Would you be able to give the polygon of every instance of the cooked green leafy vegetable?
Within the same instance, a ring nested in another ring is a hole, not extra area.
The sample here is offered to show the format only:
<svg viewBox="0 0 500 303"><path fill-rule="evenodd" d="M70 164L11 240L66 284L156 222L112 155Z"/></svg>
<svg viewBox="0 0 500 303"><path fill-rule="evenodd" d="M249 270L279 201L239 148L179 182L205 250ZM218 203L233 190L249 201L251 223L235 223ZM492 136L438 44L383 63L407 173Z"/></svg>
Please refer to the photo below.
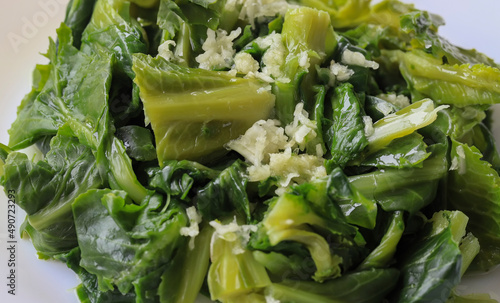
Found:
<svg viewBox="0 0 500 303"><path fill-rule="evenodd" d="M21 233L31 239L40 257L64 262L81 278L75 294L83 302L195 302L200 293L218 302L493 302L489 295L459 296L455 289L468 269L488 270L500 263L500 156L494 142L488 118L491 104L500 103L500 71L498 65L485 55L453 45L437 34L442 18L394 0L386 0L372 6L369 0L265 0L147 0L72 0L67 7L66 17L46 55L50 63L35 67L32 89L21 102L7 145L0 144L0 182L6 192L15 191L19 205L27 214ZM21 149L34 147L38 156L29 158Z"/></svg>

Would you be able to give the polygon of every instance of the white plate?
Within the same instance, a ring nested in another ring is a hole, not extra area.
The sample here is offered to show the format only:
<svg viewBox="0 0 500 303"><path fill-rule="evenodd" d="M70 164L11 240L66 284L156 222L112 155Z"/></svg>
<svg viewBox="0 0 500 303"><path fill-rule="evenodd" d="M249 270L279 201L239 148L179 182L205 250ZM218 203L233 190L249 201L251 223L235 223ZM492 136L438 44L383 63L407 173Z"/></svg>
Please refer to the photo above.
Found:
<svg viewBox="0 0 500 303"><path fill-rule="evenodd" d="M24 94L30 91L31 83L31 72L36 63L45 63L44 59L38 52L45 52L48 46L48 36L54 36L55 30L63 19L67 0L43 0L9 1L8 5L3 1L4 7L0 24L0 65L1 69L0 76L0 142L8 143L7 130L15 118L16 109ZM38 260L31 242L17 239L15 260L16 296L8 294L9 256L7 249L7 199L0 194L0 302L22 303L29 302L77 302L73 289L78 283L75 275L61 263ZM488 0L437 1L423 0L415 0L417 7L441 14L448 24L440 29L440 33L454 43L467 48L475 48L500 62L500 45L499 41L500 17L500 2ZM487 275L467 277L459 289L466 293L477 292L491 292L496 299L500 300L500 268ZM18 211L17 218L18 229L24 218ZM500 139L500 127L496 126L496 137Z"/></svg>

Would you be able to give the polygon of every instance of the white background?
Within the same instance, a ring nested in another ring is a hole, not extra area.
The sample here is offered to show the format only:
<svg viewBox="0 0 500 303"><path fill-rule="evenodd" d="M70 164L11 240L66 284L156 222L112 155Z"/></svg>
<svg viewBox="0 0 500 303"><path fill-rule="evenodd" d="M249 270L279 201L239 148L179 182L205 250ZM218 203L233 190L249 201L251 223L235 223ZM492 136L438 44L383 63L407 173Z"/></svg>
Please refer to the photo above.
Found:
<svg viewBox="0 0 500 303"><path fill-rule="evenodd" d="M45 63L44 58L38 53L45 52L48 46L48 36L54 36L55 30L63 19L67 0L23 0L13 1L1 0L2 8L0 23L0 141L8 144L7 130L15 118L16 109L21 99L31 89L31 73L36 63ZM7 237L6 226L6 198L0 199L0 302L18 303L37 302L78 302L72 290L78 283L74 274L61 263L37 260L36 252L29 241L19 240L17 247L16 266L16 275L17 281L16 296L7 295L7 264L8 258L5 241ZM500 62L500 1L492 0L415 0L416 8L425 9L443 16L448 24L440 29L441 35L448 38L451 42L466 48L475 48ZM467 284L459 287L466 293L493 290L495 298L500 299L500 270L497 269L491 276L465 278ZM22 222L24 217L19 214L16 218L19 226Z"/></svg>

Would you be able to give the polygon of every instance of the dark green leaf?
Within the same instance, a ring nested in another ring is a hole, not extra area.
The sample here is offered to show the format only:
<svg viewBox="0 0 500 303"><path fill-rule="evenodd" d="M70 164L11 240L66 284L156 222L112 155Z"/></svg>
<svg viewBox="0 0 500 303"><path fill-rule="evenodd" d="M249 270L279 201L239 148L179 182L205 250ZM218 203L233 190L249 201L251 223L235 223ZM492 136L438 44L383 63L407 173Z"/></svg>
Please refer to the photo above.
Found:
<svg viewBox="0 0 500 303"><path fill-rule="evenodd" d="M446 302L453 288L459 283L461 275L462 256L459 247L461 239L465 234L465 228L468 219L463 213L457 212L444 211L435 214L417 240L413 242L406 247L408 254L406 258L402 260L400 286L397 297L397 302Z"/></svg>
<svg viewBox="0 0 500 303"><path fill-rule="evenodd" d="M391 215L385 232L378 246L370 252L369 256L364 260L358 268L359 269L367 270L371 268L384 268L389 266L395 261L394 257L397 251L397 247L405 229L404 216L402 211L396 211Z"/></svg>
<svg viewBox="0 0 500 303"><path fill-rule="evenodd" d="M352 84L345 83L335 88L334 94L331 101L333 110L333 124L326 131L331 139L330 151L332 156L327 165L331 167L338 165L343 167L351 160L357 157L364 149L368 144L365 134L364 129L362 106L354 93Z"/></svg>
<svg viewBox="0 0 500 303"><path fill-rule="evenodd" d="M239 218L244 218L247 223L251 221L250 204L246 190L248 180L245 176L246 170L246 165L239 160L221 172L217 178L198 191L195 201L199 211L206 220L223 219L227 217L232 217L236 215Z"/></svg>
<svg viewBox="0 0 500 303"><path fill-rule="evenodd" d="M270 206L254 238L252 246L260 249L286 253L289 248L285 243L297 243L307 249L313 262L308 267L298 266L302 271L302 279L310 276L315 280L321 282L329 278L340 277L342 268L347 269L362 258L364 253L362 247L364 243L357 238L359 234L354 226L348 224L340 208L327 194L327 180L319 180L316 182L303 184L294 188L293 193L286 193L271 201ZM291 254L296 254L302 250L291 250ZM310 271L311 267L315 268L315 272ZM293 269L289 274L296 274Z"/></svg>
<svg viewBox="0 0 500 303"><path fill-rule="evenodd" d="M364 303L375 303L382 302L386 295L390 293L396 285L399 273L397 269L373 269L350 273L339 278L320 283L305 281L299 281L287 280L282 283L270 285L269 292L273 298L286 302L307 303L311 302L324 303L330 302L347 303L355 302Z"/></svg>
<svg viewBox="0 0 500 303"><path fill-rule="evenodd" d="M71 209L71 205L78 196L90 189L99 187L103 185L92 151L87 147L79 143L77 138L60 134L51 139L51 148L44 161L32 162L25 154L14 152L9 155L4 166L4 175L5 181L3 185L6 191L15 190L19 206L25 210L28 215L24 228L32 239L35 247L39 253L45 256L49 256L69 250L77 245L76 237Z"/></svg>
<svg viewBox="0 0 500 303"><path fill-rule="evenodd" d="M430 147L431 156L424 161L422 168L405 168L401 169L389 168L368 173L349 177L350 182L364 195L370 199L375 199L385 211L405 210L411 213L415 213L433 201L436 196L437 188L440 180L446 176L448 170L447 149L447 145L435 144Z"/></svg>
<svg viewBox="0 0 500 303"><path fill-rule="evenodd" d="M80 264L84 269L98 277L99 289L103 291L112 290L115 286L123 293L129 292L143 278L150 274L162 275L156 270L170 261L175 251L184 241L180 233L180 228L187 225L188 220L184 210L173 201L168 204L159 196L152 196L140 206L131 203L127 198L124 191L102 190L90 190L78 198L73 204L73 211L78 241L81 251L81 260ZM159 279L155 279L156 283L160 283Z"/></svg>
<svg viewBox="0 0 500 303"><path fill-rule="evenodd" d="M10 137L9 145L16 150L30 145L43 136L55 134L60 126L67 122L83 143L91 147L96 147L101 143L92 135L100 127L106 127L107 99L111 77L111 66L113 61L109 55L98 50L91 56L80 52L72 46L71 30L63 24L58 31L59 43L57 51L55 43L51 42L49 53L51 60L51 68L50 75L42 90L33 102L22 107L16 120L9 131Z"/></svg>
<svg viewBox="0 0 500 303"><path fill-rule="evenodd" d="M404 137L395 139L384 148L370 155L361 162L360 165L369 166L373 166L379 168L384 168L391 167L398 168L419 167L423 167L423 161L431 155L427 151L427 145L425 144L422 136L415 132Z"/></svg>
<svg viewBox="0 0 500 303"><path fill-rule="evenodd" d="M371 96L367 96L365 100L365 106L364 108L367 114L371 117L373 122L381 119L390 114L397 112L400 108L389 102L377 97Z"/></svg>
<svg viewBox="0 0 500 303"><path fill-rule="evenodd" d="M349 181L340 168L336 168L330 173L327 186L328 190L328 194L341 208L348 223L360 226L365 228L372 229L375 227L377 214L377 204L373 201L368 199L361 194Z"/></svg>
<svg viewBox="0 0 500 303"><path fill-rule="evenodd" d="M80 248L76 247L69 252L68 253L56 256L57 259L66 263L68 267L74 271L78 276L81 282L81 284L76 287L75 291L78 298L82 303L136 303L136 296L133 292L125 294L120 293L117 289L109 291L101 291L98 286L98 281L96 276L88 272L80 266L81 256Z"/></svg>
<svg viewBox="0 0 500 303"><path fill-rule="evenodd" d="M481 247L481 251L475 261L475 265L484 270L488 269L500 263L500 214L500 178L497 173L488 162L481 160L482 156L477 148L456 142L452 141L451 157L453 170L450 171L448 178L448 202L451 208L460 210L466 214L470 219L469 229L479 240Z"/></svg>
<svg viewBox="0 0 500 303"><path fill-rule="evenodd" d="M82 51L88 45L93 47L100 46L116 58L116 63L119 73L126 74L133 80L134 74L132 70L132 54L137 53L146 53L148 49L143 39L143 30L139 23L130 16L129 2L125 1L102 0L97 2L94 9L91 20L82 35Z"/></svg>
<svg viewBox="0 0 500 303"><path fill-rule="evenodd" d="M154 139L151 131L143 127L133 125L129 125L117 129L116 134L115 134L118 139L122 140L127 151L127 155L133 159L140 161L150 161L156 159L156 151L153 142Z"/></svg>
<svg viewBox="0 0 500 303"><path fill-rule="evenodd" d="M204 166L198 163L185 160L181 161L171 160L173 161L166 161L163 169L155 168L149 171L150 178L149 185L157 190L159 190L169 195L177 196L181 199L186 199L191 190L201 187L218 176L220 172Z"/></svg>
<svg viewBox="0 0 500 303"><path fill-rule="evenodd" d="M225 2L220 0L212 1L198 1L182 0L178 1L166 0L161 0L159 8L157 21L160 28L163 32L162 42L173 39L176 43L175 53L183 60L183 64L192 67L196 66L195 57L203 51L201 47L203 42L207 36L207 29L216 30L221 20L221 14L222 8Z"/></svg>
<svg viewBox="0 0 500 303"><path fill-rule="evenodd" d="M66 14L64 23L72 30L73 38L73 44L76 48L80 48L82 34L89 22L93 12L94 6L97 0L71 0L68 4L66 10Z"/></svg>

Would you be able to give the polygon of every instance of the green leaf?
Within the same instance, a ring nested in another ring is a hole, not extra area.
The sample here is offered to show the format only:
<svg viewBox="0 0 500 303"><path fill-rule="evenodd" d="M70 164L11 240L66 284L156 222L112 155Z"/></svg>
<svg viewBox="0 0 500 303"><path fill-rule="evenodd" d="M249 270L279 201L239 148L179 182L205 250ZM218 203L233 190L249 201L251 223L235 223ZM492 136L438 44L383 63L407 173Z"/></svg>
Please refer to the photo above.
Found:
<svg viewBox="0 0 500 303"><path fill-rule="evenodd" d="M302 256L299 254L285 255L285 253L279 253L274 251L268 252L264 252L259 250L255 250L252 252L256 261L263 265L268 271L272 281L280 281L286 279L295 279L299 280L304 278L304 276L313 274L314 270L310 268L311 264L308 263L312 262L306 256Z"/></svg>
<svg viewBox="0 0 500 303"><path fill-rule="evenodd" d="M450 297L448 301L445 302L450 303L497 303L498 301L493 298L488 294L477 294L459 295L454 292Z"/></svg>
<svg viewBox="0 0 500 303"><path fill-rule="evenodd" d="M285 302L307 303L311 302L324 303L348 303L352 302L369 303L381 302L395 287L398 279L398 270L393 268L389 269L373 269L349 273L339 278L320 283L307 281L301 281L287 280L282 283L274 283L268 288L267 292L275 299Z"/></svg>
<svg viewBox="0 0 500 303"><path fill-rule="evenodd" d="M429 125L437 119L437 113L447 107L445 106L435 107L433 101L429 99L424 99L407 106L393 114L387 116L379 120L373 124L373 132L367 137L368 143L368 153L373 153L385 147L395 139L406 136L417 130Z"/></svg>
<svg viewBox="0 0 500 303"><path fill-rule="evenodd" d="M63 25L58 31L59 43L57 54L55 42L50 43L49 54L51 58L51 68L50 75L42 90L31 104L20 109L16 120L9 131L10 139L9 144L14 150L27 147L45 135L54 135L62 124L68 123L84 144L95 148L101 143L93 137L93 132L99 132L98 128L106 123L107 99L111 77L111 66L113 61L109 55L98 50L92 56L80 52L71 45L72 41L70 29Z"/></svg>
<svg viewBox="0 0 500 303"><path fill-rule="evenodd" d="M462 261L462 256L459 247L460 242L465 233L465 229L468 219L464 214L458 211L453 212L449 211L442 211L435 214L429 222L428 226L416 241L412 241L407 248L408 254L406 258L402 260L400 286L397 297L397 302L429 302L435 300L438 302L446 302L451 293L452 289L460 282Z"/></svg>
<svg viewBox="0 0 500 303"><path fill-rule="evenodd" d="M156 150L153 143L154 138L150 130L146 129L146 128L134 125L128 125L117 129L116 134L115 134L118 139L122 140L126 149L127 153L129 157L138 161L150 161L156 159Z"/></svg>
<svg viewBox="0 0 500 303"><path fill-rule="evenodd" d="M255 293L259 293L264 288L271 284L270 279L263 265L257 262L254 258L251 251L244 249L239 253L235 254L236 249L241 249L239 241L228 241L216 235L212 243L211 263L207 277L207 281L210 292L211 299L226 302L244 302L246 296ZM247 301L248 302L259 302L254 300Z"/></svg>
<svg viewBox="0 0 500 303"><path fill-rule="evenodd" d="M332 125L326 130L327 134L331 141L330 150L332 158L326 164L332 167L336 165L343 167L351 160L357 157L364 149L368 145L368 141L365 135L362 109L362 105L354 92L352 84L345 83L336 87L331 101L333 110Z"/></svg>
<svg viewBox="0 0 500 303"><path fill-rule="evenodd" d="M484 157L482 159L490 163L495 170L500 173L500 155L498 151L493 133L486 126L482 123L475 126L469 133L464 135L459 141L466 143L471 146L473 145L478 148L478 149Z"/></svg>
<svg viewBox="0 0 500 303"><path fill-rule="evenodd" d="M13 189L17 194L18 204L28 215L23 228L31 238L35 247L41 256L50 257L56 254L68 251L78 245L74 226L71 205L78 196L89 189L101 187L103 183L92 152L89 148L79 143L77 138L58 133L51 141L51 148L43 161L33 162L23 153L13 152L7 157L4 167L4 181L3 185L6 192Z"/></svg>
<svg viewBox="0 0 500 303"><path fill-rule="evenodd" d="M414 11L400 16L401 30L411 38L411 49L420 49L433 54L435 58L445 60L450 64L484 64L493 66L497 66L492 59L474 50L466 50L454 45L442 37L438 33L438 27L445 24L441 17L429 13L425 11Z"/></svg>
<svg viewBox="0 0 500 303"><path fill-rule="evenodd" d="M198 191L195 201L199 211L206 220L224 219L228 217L233 217L244 218L248 224L251 220L250 207L250 202L246 191L248 179L245 175L247 166L238 159L230 166L222 171L217 178L209 183Z"/></svg>
<svg viewBox="0 0 500 303"><path fill-rule="evenodd" d="M375 24L370 24L366 23L360 25L353 29L343 32L342 31L342 35L350 40L348 41L353 41L356 46L363 49L368 51L372 56L377 57L379 56L381 48L387 45L394 46L397 48L401 48L402 41L394 34L393 34L388 26L386 26Z"/></svg>
<svg viewBox="0 0 500 303"><path fill-rule="evenodd" d="M367 96L365 102L365 106L364 108L366 112L372 119L375 122L383 118L388 115L396 112L401 109L395 105L383 99L377 97L371 96Z"/></svg>
<svg viewBox="0 0 500 303"><path fill-rule="evenodd" d="M405 225L402 211L396 211L391 215L389 224L378 246L371 251L369 255L360 265L357 269L363 270L367 270L371 268L384 268L390 266L397 251L397 247L403 235Z"/></svg>
<svg viewBox="0 0 500 303"><path fill-rule="evenodd" d="M195 57L203 52L202 47L202 42L207 38L207 29L216 30L222 20L222 11L225 1L197 1L183 0L177 1L165 0L161 0L160 3L157 20L158 25L163 32L162 37L162 43L168 40L173 40L177 43L174 52L177 57L182 59L182 64L186 66L192 67L196 66Z"/></svg>
<svg viewBox="0 0 500 303"><path fill-rule="evenodd" d="M263 85L258 80L252 79L235 78L228 73L186 68L178 66L163 59L136 55L134 61L134 70L137 76L134 80L139 86L146 116L150 121L155 136L158 159L161 167L165 160L192 160L205 163L212 161L227 153L224 144L244 133L257 120L269 118L274 104L274 96L269 92L263 89ZM204 110L200 111L201 106Z"/></svg>
<svg viewBox="0 0 500 303"><path fill-rule="evenodd" d="M158 168L151 169L148 173L150 176L149 186L166 194L176 196L183 200L187 199L191 191L195 191L200 187L205 185L210 181L216 178L220 173L219 171L208 168L198 163L185 160L179 161L171 160L173 161L166 161L165 165L162 169Z"/></svg>
<svg viewBox="0 0 500 303"><path fill-rule="evenodd" d="M82 303L136 303L136 295L132 292L125 294L120 293L117 289L109 291L101 291L98 286L98 281L96 276L90 273L80 266L81 256L81 252L79 246L67 253L56 256L58 260L65 262L67 266L77 274L81 282L75 289L76 295Z"/></svg>
<svg viewBox="0 0 500 303"><path fill-rule="evenodd" d="M93 11L91 19L82 36L82 51L89 52L88 48L95 49L100 49L105 52L114 57L115 61L113 65L113 77L111 87L109 94L109 104L110 112L117 123L121 125L128 120L141 114L141 107L139 99L137 86L133 85L132 80L135 76L132 70L132 55L135 53L146 53L148 50L147 39L145 29L141 27L135 16L131 16L134 10L130 7L132 3L122 0L98 0Z"/></svg>
<svg viewBox="0 0 500 303"><path fill-rule="evenodd" d="M133 79L134 75L132 68L132 55L135 53L147 53L147 46L143 39L144 32L139 23L130 16L130 2L122 0L98 0L95 5L91 20L82 35L82 50L88 45L93 47L100 46L116 58L116 65L120 73L126 74L129 78Z"/></svg>
<svg viewBox="0 0 500 303"><path fill-rule="evenodd" d="M282 72L284 77L291 80L287 82L279 79L273 84L273 92L276 96L276 114L278 119L285 125L293 121L293 114L296 106L300 101L313 99L314 91L312 89L316 75L316 65L322 64L325 59L331 56L337 45L336 34L334 33L330 18L326 12L311 8L304 7L287 10L282 29L282 37L286 52L282 66L279 67ZM272 75L276 77L279 75Z"/></svg>
<svg viewBox="0 0 500 303"><path fill-rule="evenodd" d="M463 276L480 251L480 246L479 241L472 233L468 233L462 240L459 248L462 254L462 258L461 275Z"/></svg>
<svg viewBox="0 0 500 303"><path fill-rule="evenodd" d="M71 0L68 4L66 10L66 14L64 22L72 31L73 37L73 44L76 48L80 48L82 35L83 32L87 26L91 18L95 4L98 0Z"/></svg>
<svg viewBox="0 0 500 303"><path fill-rule="evenodd" d="M146 8L153 8L158 5L159 0L131 0L131 2L139 6Z"/></svg>
<svg viewBox="0 0 500 303"><path fill-rule="evenodd" d="M300 0L299 4L311 7L328 12L332 20L332 23L335 28L343 28L352 27L358 25L366 18L370 11L370 0L335 0L331 1L319 0Z"/></svg>
<svg viewBox="0 0 500 303"><path fill-rule="evenodd" d="M355 263L362 252L356 240L356 228L348 224L340 208L327 194L326 182L324 180L313 183L305 183L295 188L293 193L286 193L272 201L257 234L267 243L259 248L279 251L279 244L286 242L295 242L304 246L308 250L316 269L312 278L317 281L321 282L341 275L341 267L345 269Z"/></svg>
<svg viewBox="0 0 500 303"><path fill-rule="evenodd" d="M141 207L133 204L128 200L125 191L101 190L90 190L78 198L73 204L73 212L78 240L81 251L81 260L80 264L84 269L98 277L99 289L103 291L112 290L115 286L123 293L129 292L139 280L153 273L158 277L154 280L158 288L162 272L155 271L170 262L175 251L185 241L180 234L180 228L187 225L188 220L184 210L173 201L168 204L159 196L150 196Z"/></svg>
<svg viewBox="0 0 500 303"><path fill-rule="evenodd" d="M113 137L104 153L105 161L103 158L99 159L101 163L101 167L104 166L107 173L110 188L120 190L126 191L135 202L139 204L150 193L139 181L133 168L131 159L127 155L125 147L119 139Z"/></svg>
<svg viewBox="0 0 500 303"><path fill-rule="evenodd" d="M26 108L31 107L37 98L40 93L42 92L45 85L49 79L50 74L52 69L52 64L45 65L37 65L32 73L32 87L31 91L27 94L25 96L22 100L20 105L18 106L17 113L18 114Z"/></svg>
<svg viewBox="0 0 500 303"><path fill-rule="evenodd" d="M395 139L384 148L372 154L371 154L361 161L360 165L369 166L373 166L379 168L386 168L390 167L399 168L418 167L422 167L423 161L431 155L427 151L427 145L425 144L422 136L415 132L411 134L400 138Z"/></svg>
<svg viewBox="0 0 500 303"><path fill-rule="evenodd" d="M285 74L288 78L293 79L300 69L309 70L299 63L301 54L307 52L309 64L313 67L317 64L320 64L327 57L332 55L334 50L337 46L336 35L333 30L329 16L323 11L306 7L299 7L287 11L284 21L282 31L282 37L288 52L285 62L284 69Z"/></svg>
<svg viewBox="0 0 500 303"><path fill-rule="evenodd" d="M453 106L443 110L440 113L438 124L447 135L453 139L458 140L473 140L470 137L474 128L480 124L486 117L485 106L471 106L459 107Z"/></svg>
<svg viewBox="0 0 500 303"><path fill-rule="evenodd" d="M200 234L196 238L191 240L195 244L192 246L188 243L177 252L170 266L166 269L162 275L158 291L161 302L184 303L194 303L203 284L209 267L210 257L210 248L213 230L209 225L201 228Z"/></svg>
<svg viewBox="0 0 500 303"><path fill-rule="evenodd" d="M390 0L388 1L382 1L372 6L371 9L370 15L368 19L368 23L379 25L384 27L389 28L390 33L393 33L399 40L403 40L402 42L408 43L408 38L400 35L401 29L401 22L400 20L402 15L412 12L416 10L413 4L407 3L403 3L399 1Z"/></svg>
<svg viewBox="0 0 500 303"><path fill-rule="evenodd" d="M369 229L375 228L377 213L377 204L373 201L366 198L351 184L340 168L335 168L329 176L327 186L328 190L328 194L341 208L348 223Z"/></svg>
<svg viewBox="0 0 500 303"><path fill-rule="evenodd" d="M447 174L448 169L447 148L446 144L435 144L429 147L431 154L423 163L423 167L405 168L401 169L391 168L358 175L350 176L349 181L364 195L369 199L374 199L386 211L406 210L411 213L415 213L433 201L436 196L437 188L439 183Z"/></svg>
<svg viewBox="0 0 500 303"><path fill-rule="evenodd" d="M448 177L448 203L451 208L459 210L463 212L470 218L469 229L479 240L481 247L481 251L475 261L475 266L485 270L500 263L500 251L499 247L500 241L500 178L497 173L488 162L481 160L482 155L476 147L462 144L452 140L452 148L451 152L452 166L453 170L450 171Z"/></svg>
<svg viewBox="0 0 500 303"><path fill-rule="evenodd" d="M497 68L480 64L470 66L470 64L456 65L443 64L441 60L434 57L421 51L413 51L405 53L399 52L394 53L399 63L400 71L406 80L411 91L415 98L420 99L426 97L430 98L439 104L452 104L461 107L469 105L480 105L495 104L500 102L500 70Z"/></svg>

